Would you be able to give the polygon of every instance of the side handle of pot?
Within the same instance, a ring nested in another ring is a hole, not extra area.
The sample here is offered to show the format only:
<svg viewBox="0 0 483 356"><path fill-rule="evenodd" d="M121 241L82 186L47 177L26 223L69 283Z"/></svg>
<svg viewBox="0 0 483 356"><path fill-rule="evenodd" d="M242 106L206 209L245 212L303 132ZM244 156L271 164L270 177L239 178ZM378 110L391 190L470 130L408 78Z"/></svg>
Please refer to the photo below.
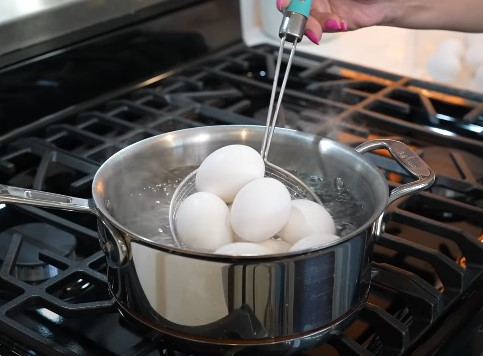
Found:
<svg viewBox="0 0 483 356"><path fill-rule="evenodd" d="M378 149L386 149L401 166L404 170L417 179L417 180L399 186L393 189L389 197L388 205L402 197L423 190L430 188L435 181L435 175L432 169L411 149L405 144L399 141L387 139L377 139L365 142L356 147L355 150L360 153L364 153ZM378 219L375 224L374 233L378 239L383 231L383 213Z"/></svg>
<svg viewBox="0 0 483 356"><path fill-rule="evenodd" d="M86 212L98 215L97 209L91 200L73 197L41 191L4 185L0 185L0 202L3 203L24 204L46 208L52 208L71 211Z"/></svg>

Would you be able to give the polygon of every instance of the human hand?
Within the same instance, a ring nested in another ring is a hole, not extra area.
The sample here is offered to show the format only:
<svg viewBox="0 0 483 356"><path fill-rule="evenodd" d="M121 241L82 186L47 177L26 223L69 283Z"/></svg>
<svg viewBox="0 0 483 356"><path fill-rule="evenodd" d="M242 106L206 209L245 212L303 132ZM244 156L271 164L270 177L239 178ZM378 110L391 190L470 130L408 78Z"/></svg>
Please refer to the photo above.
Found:
<svg viewBox="0 0 483 356"><path fill-rule="evenodd" d="M395 0L313 0L311 12L306 25L306 37L314 43L318 44L323 32L337 32L362 28L377 25L381 25L388 21L390 15L395 14L394 7ZM277 7L281 12L290 4L290 0L277 0Z"/></svg>
<svg viewBox="0 0 483 356"><path fill-rule="evenodd" d="M379 25L415 29L434 29L467 32L483 32L483 0L463 0L459 1L449 0L324 0L312 0L312 9L307 22L305 35L313 42L318 44L323 32L336 32L350 30ZM290 0L276 0L277 6L281 12L290 4Z"/></svg>

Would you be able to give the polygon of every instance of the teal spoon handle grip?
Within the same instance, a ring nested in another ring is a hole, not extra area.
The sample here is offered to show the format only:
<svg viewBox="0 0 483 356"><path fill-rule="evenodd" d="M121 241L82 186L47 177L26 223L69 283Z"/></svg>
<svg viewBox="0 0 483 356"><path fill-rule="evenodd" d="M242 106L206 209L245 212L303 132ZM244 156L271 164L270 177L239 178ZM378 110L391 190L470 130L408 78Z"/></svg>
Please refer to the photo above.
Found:
<svg viewBox="0 0 483 356"><path fill-rule="evenodd" d="M305 26L309 16L312 2L311 0L291 0L289 6L285 9L284 14L281 25L279 31L279 38L285 39L289 42L293 43L301 41L303 37L305 29Z"/></svg>
<svg viewBox="0 0 483 356"><path fill-rule="evenodd" d="M291 0L291 2L287 8L284 10L287 11L298 13L308 18L310 13L311 8L312 0Z"/></svg>

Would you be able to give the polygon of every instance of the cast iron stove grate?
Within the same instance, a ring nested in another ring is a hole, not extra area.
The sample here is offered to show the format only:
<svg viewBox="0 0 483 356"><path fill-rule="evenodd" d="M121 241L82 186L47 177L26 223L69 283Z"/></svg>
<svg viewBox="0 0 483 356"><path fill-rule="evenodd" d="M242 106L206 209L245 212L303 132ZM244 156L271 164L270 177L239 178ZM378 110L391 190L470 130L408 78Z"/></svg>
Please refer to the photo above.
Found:
<svg viewBox="0 0 483 356"><path fill-rule="evenodd" d="M386 217L386 231L375 247L371 289L369 299L352 325L340 335L308 354L363 355L421 353L439 346L426 342L431 334L448 337L459 331L471 315L481 310L483 258L483 159L483 97L475 93L465 92L336 61L297 55L285 96L280 122L283 126L320 134L352 146L372 138L389 137L401 140L413 147L437 172L437 180L433 189L392 204ZM90 107L74 115L53 117L42 125L34 124L6 137L0 150L0 182L8 184L89 198L92 179L98 167L114 153L132 143L165 132L197 126L225 124L264 124L274 68L275 48L268 46L252 48L237 46L192 67L148 81L108 100L93 101L82 107ZM133 327L120 317L107 291L104 260L96 239L96 221L90 216L29 207L7 206L0 210L0 231L10 236L2 260L0 275L0 331L5 335L0 341L19 353L152 355L177 353L164 344L160 335ZM41 231L50 225L47 234L75 236L74 253L63 255L51 247L40 246L33 231ZM410 178L391 158L377 153L369 156L385 173L392 188ZM37 244L36 255L25 265L17 265L23 247ZM50 276L24 281L17 277L28 269L50 271ZM452 330L442 327L448 318L455 324Z"/></svg>

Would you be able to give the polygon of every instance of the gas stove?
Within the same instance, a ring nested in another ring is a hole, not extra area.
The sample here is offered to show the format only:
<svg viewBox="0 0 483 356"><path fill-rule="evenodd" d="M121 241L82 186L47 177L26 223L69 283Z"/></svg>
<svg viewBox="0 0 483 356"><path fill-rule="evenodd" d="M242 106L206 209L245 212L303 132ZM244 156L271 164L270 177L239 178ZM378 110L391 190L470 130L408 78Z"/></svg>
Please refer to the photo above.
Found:
<svg viewBox="0 0 483 356"><path fill-rule="evenodd" d="M370 295L350 326L305 355L404 355L453 354L480 355L483 351L483 95L438 85L327 58L296 54L279 119L279 125L328 137L353 147L369 139L381 137L400 140L411 146L438 175L433 188L391 204L385 217L385 231L375 246ZM277 50L271 45L246 46L240 39L239 23L236 19L237 2L204 1L177 14L165 14L54 53L4 68L0 74L0 114L3 122L0 151L0 183L86 198L90 198L92 178L102 163L114 153L139 140L170 131L199 126L227 124L265 124ZM105 255L99 247L95 217L79 214L3 203L0 208L0 352L9 355L183 355L159 334L121 316L108 292ZM391 189L411 179L389 156L377 152L367 155L384 173ZM183 21L166 35L166 18L171 25L175 16L189 17L202 11L211 14L212 23L200 23L190 32L183 31ZM231 9L233 16L229 22L220 10L219 17L212 12L219 7ZM222 36L210 40L210 35L224 29Z"/></svg>

